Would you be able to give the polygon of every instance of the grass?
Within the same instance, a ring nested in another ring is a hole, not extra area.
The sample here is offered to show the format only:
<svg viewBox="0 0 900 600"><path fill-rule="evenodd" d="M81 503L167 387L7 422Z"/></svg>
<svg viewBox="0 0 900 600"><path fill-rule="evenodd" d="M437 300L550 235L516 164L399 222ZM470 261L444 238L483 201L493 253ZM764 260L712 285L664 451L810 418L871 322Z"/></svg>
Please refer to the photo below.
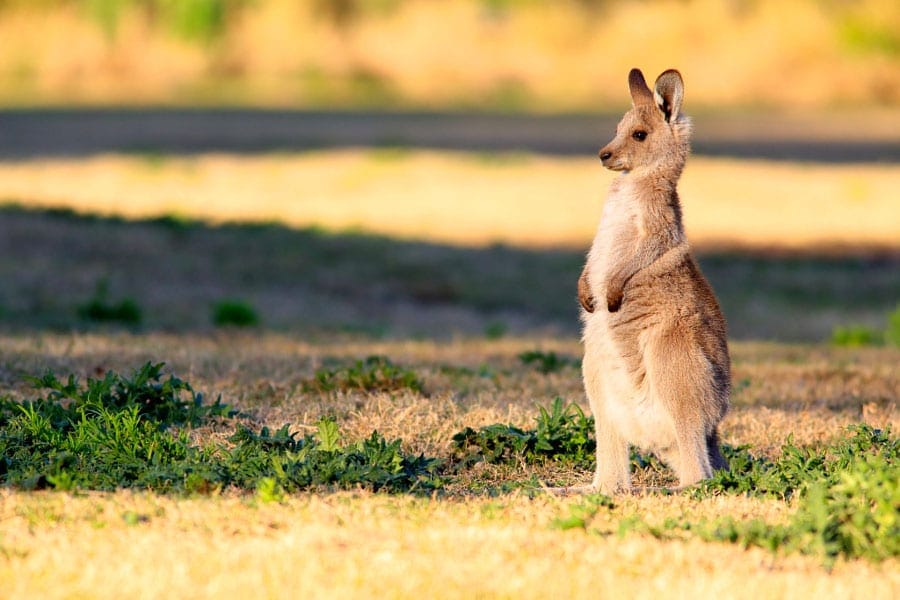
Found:
<svg viewBox="0 0 900 600"><path fill-rule="evenodd" d="M497 246L479 249L418 242L405 242L368 234L332 234L315 229L294 230L278 226L210 226L198 223L172 228L166 221L129 222L63 213L8 208L0 213L0 230L8 241L0 267L5 284L0 291L0 326L10 328L49 327L57 329L133 326L121 318L119 303L128 298L140 299L141 327L151 330L211 331L210 308L226 297L253 296L253 307L243 302L236 309L252 308L268 329L319 336L344 335L363 332L383 337L477 335L493 338L539 330L575 333L578 325L574 288L584 259L583 250L551 249L545 250ZM845 256L768 252L747 253L700 251L701 264L719 296L735 339L830 340L834 328L856 323L881 330L900 296L895 252L858 250ZM85 298L96 298L95 280L103 278L118 292L116 297L91 301L119 320L84 320ZM533 357L537 369L555 369L552 355ZM116 252L117 261L108 261L109 252ZM228 319L237 318L229 307Z"/></svg>
<svg viewBox="0 0 900 600"><path fill-rule="evenodd" d="M454 455L461 464L467 466L484 461L493 464L522 461L530 463L549 461L557 461L583 467L592 465L596 445L592 439L594 423L593 419L586 416L582 409L576 404L566 405L562 398L556 397L549 407L540 406L535 429L525 430L514 425L490 424L477 430L467 427L452 437Z"/></svg>
<svg viewBox="0 0 900 600"><path fill-rule="evenodd" d="M314 377L303 383L303 390L310 392L347 392L352 391L375 392L387 392L409 390L422 393L422 382L414 370L394 365L387 357L374 355L347 366L332 368L324 368L317 370Z"/></svg>
<svg viewBox="0 0 900 600"><path fill-rule="evenodd" d="M107 373L86 386L44 376L50 393L71 387L145 388L172 381L165 398L190 410L200 389L238 412L230 417L210 415L190 429L186 446L267 447L264 457L289 457L310 438L330 451L366 443L376 429L387 439L398 439L401 456L427 456L443 460L445 484L437 496L387 496L362 490L307 494L276 472L260 471L239 488L203 484L196 478L175 497L139 491L53 493L1 489L0 583L14 595L119 594L157 589L152 582L161 570L179 573L167 580L167 592L211 596L222 590L248 590L252 598L292 586L314 596L339 589L354 595L387 588L402 596L518 595L537 597L561 590L580 596L599 585L611 590L667 588L706 595L752 581L754 594L819 593L829 598L854 593L886 594L898 584L895 557L880 566L821 547L803 555L803 540L846 538L790 536L795 532L814 532L816 506L827 506L836 532L885 527L875 511L869 524L858 521L859 498L877 499L885 488L859 488L877 481L865 468L890 439L864 428L848 433L848 424L898 428L896 349L733 344L735 380L750 382L736 388L733 410L723 425L724 442L734 447L731 474L691 493L672 496L563 498L528 492L533 486L582 483L590 477L589 450L579 443L560 452L573 433L591 430L586 418L566 404L583 398L576 368L543 374L519 358L536 347L563 357L578 354L575 339L460 339L450 342L376 341L310 342L263 332L249 340L227 336L152 334L5 335L0 340L0 380L14 401L36 398L33 386L21 376L51 367L54 372L82 374L85 384L100 364ZM304 388L317 372L352 370L358 357L378 353L416 373L429 396L407 386L388 392L347 387L339 392ZM452 439L467 427L483 432L501 422L555 448L536 461L511 455L495 462L459 460ZM149 355L167 359L166 371L191 374L189 382L143 369L121 381L110 372L127 373ZM659 465L635 462L636 482L645 485L666 481ZM79 402L68 392L58 397L76 414ZM774 554L766 545L765 538L783 540ZM561 584L549 576L561 568L568 573ZM491 379L479 375L485 363L495 371ZM862 545L850 555L869 556Z"/></svg>
<svg viewBox="0 0 900 600"><path fill-rule="evenodd" d="M747 520L729 516L695 522L670 518L660 525L647 524L638 514L620 523L617 531L642 531L660 539L675 532L697 536L706 541L736 543L744 547L755 546L765 548L773 552L799 552L820 557L829 568L840 557L863 557L876 562L900 555L900 524L897 519L897 507L900 500L900 480L896 467L900 443L891 434L865 426L850 427L846 437L825 448L799 448L788 441L782 448L781 455L773 463L742 454L741 449L725 448L731 471L721 471L693 491L697 497L712 493L741 493L753 496L775 495L782 498L800 497L799 505L786 524L770 524L759 518ZM575 506L576 512L582 516L575 524L587 529L589 518L597 511ZM597 504L597 498L590 498L590 502Z"/></svg>
<svg viewBox="0 0 900 600"><path fill-rule="evenodd" d="M332 420L319 420L316 436L308 435L300 438L285 425L273 433L265 426L257 433L241 423L228 439L231 445L194 444L186 431L173 431L173 426L198 426L216 417L233 416L233 412L219 402L205 405L189 384L173 376L161 381L161 364L146 363L128 379L111 371L102 379L89 378L82 387L72 375L64 385L51 373L31 380L38 390L50 390L48 395L18 403L0 399L0 454L3 458L0 481L17 489L106 490L128 487L164 492L209 492L227 487L264 489L270 495L321 486L364 487L374 490L407 491L440 487L436 459L402 455L399 440L387 441L377 432L353 445L341 445L338 425Z"/></svg>
<svg viewBox="0 0 900 600"><path fill-rule="evenodd" d="M599 538L579 533L552 531L546 524L572 500L512 498L486 503L435 503L421 499L352 493L290 497L283 503L253 504L237 497L176 501L144 494L120 493L102 497L4 496L2 507L8 548L26 553L0 568L0 575L11 595L60 595L59 582L66 582L68 593L133 595L157 589L159 574L169 572L167 591L209 598L226 590L254 599L292 588L312 597L380 594L389 589L402 597L518 596L532 599L554 592L587 597L600 586L611 591L666 589L679 595L727 593L748 599L752 594L735 590L735 583L753 581L754 593L774 596L809 592L828 599L860 592L888 596L897 584L895 570L863 563L840 563L830 574L803 557L786 557L773 564L767 552L720 545L710 548L699 542L651 541L641 536ZM731 498L705 510L741 511L746 501ZM93 549L78 565L68 554L83 546ZM168 549L149 562L140 554L164 545ZM646 509L647 500L629 501L628 509ZM63 539L51 533L51 524L69 534ZM687 508L687 503L668 502L671 511ZM105 564L127 566L129 570L100 567ZM561 569L567 576L550 582ZM17 578L10 567L21 567ZM29 520L36 524L28 535ZM12 536L21 543L8 544Z"/></svg>

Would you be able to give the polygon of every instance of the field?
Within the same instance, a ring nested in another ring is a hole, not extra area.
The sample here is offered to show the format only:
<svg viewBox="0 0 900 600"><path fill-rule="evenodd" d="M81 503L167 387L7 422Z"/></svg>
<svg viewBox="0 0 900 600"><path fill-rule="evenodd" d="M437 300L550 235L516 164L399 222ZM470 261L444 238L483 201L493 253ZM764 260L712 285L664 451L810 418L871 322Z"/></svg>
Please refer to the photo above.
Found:
<svg viewBox="0 0 900 600"><path fill-rule="evenodd" d="M667 589L681 595L760 597L815 594L824 597L891 597L900 586L896 558L881 564L841 559L829 570L819 556L804 556L686 538L659 539L648 532L616 533L634 515L656 525L672 519L760 518L773 523L786 522L798 502L730 495L622 497L590 518L588 528L561 529L552 523L578 513L585 500L533 492L537 483L584 483L591 472L557 463L534 465L515 462L505 465L478 465L462 471L444 489L425 496L329 490L328 486L275 498L226 490L184 497L134 491L77 493L2 491L0 580L8 597L214 596L226 592L261 598L290 591L315 597L385 593L402 597L591 595L596 589L650 596ZM44 370L93 374L110 368L124 372L146 360L167 360L167 368L189 379L197 389L222 397L246 414L244 422L309 432L322 414L334 417L348 440L365 438L375 428L389 438L401 437L407 451L451 459L450 436L464 427L510 422L525 428L532 426L537 404L547 404L555 395L582 402L578 370L570 366L546 375L522 363L518 354L538 348L574 358L579 350L575 340L517 338L504 340L308 342L276 334L142 335L120 334L3 336L1 361L3 380L20 396L35 395L18 382L18 373ZM863 421L881 427L898 425L898 349L851 349L737 342L732 345L738 387L732 412L723 425L726 444L749 444L756 454L775 457L789 434L799 444L819 444L843 435L842 426ZM424 380L424 391L309 393L300 384L324 364L340 363L376 352L413 369ZM202 429L198 436L221 439L225 425Z"/></svg>
<svg viewBox="0 0 900 600"><path fill-rule="evenodd" d="M697 159L690 161L682 192L690 235L729 320L734 384L732 411L721 426L738 483L752 476L739 465L748 456L785 480L757 479L755 489L740 494L724 480L705 490L611 498L552 495L542 487L589 482L591 462L573 449L540 458L505 448L495 461L472 441L480 428L497 425L484 439L527 439L556 397L587 410L580 379L575 284L609 178L594 162L516 154L457 154L386 149L245 157L111 156L77 160L26 160L0 164L0 330L0 442L4 450L0 513L0 589L4 597L145 597L280 596L504 597L619 596L896 597L900 582L895 540L898 485L895 463L897 448L900 349L881 336L900 297L896 167L803 165ZM59 420L86 402L111 423L124 423L110 407L76 395L41 404L56 426L31 429L10 403L54 397L24 376L126 377L147 362L165 362L164 372L187 380L207 405L218 397L234 411L185 422L141 413L150 430L126 430L117 444L105 429L67 455L51 454L26 474L5 454L23 446L40 458L39 439L78 425ZM335 479L308 483L268 462L292 443L274 434L284 425L323 461L353 450L376 432L401 444L389 460L436 459L412 478L382 480L376 471L335 470ZM174 436L200 453L205 471L171 457L136 463L110 491L104 470L142 443L143 436ZM802 520L823 506L833 508L852 482L870 485L855 517L824 531ZM671 473L649 457L635 457L639 485L670 483ZM838 450L860 423L895 432L846 451ZM827 471L840 452L868 457L873 471ZM583 423L571 406L553 434L570 444ZM243 446L265 448L247 479L237 462ZM842 325L872 332L872 336L830 340ZM248 443L231 436L243 426L256 434ZM467 447L453 440L472 427ZM848 541L859 530L876 535ZM827 499L815 495L828 480ZM769 550L784 526L786 538Z"/></svg>

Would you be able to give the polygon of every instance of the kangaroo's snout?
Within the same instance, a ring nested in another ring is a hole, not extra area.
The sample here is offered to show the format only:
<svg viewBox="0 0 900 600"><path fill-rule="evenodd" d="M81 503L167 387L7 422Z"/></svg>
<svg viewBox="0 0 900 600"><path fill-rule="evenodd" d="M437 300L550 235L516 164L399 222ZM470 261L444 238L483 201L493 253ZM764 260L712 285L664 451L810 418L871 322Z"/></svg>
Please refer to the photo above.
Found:
<svg viewBox="0 0 900 600"><path fill-rule="evenodd" d="M598 155L604 167L614 171L620 171L627 170L629 166L626 154L622 152L622 148L616 145L615 139L599 150Z"/></svg>

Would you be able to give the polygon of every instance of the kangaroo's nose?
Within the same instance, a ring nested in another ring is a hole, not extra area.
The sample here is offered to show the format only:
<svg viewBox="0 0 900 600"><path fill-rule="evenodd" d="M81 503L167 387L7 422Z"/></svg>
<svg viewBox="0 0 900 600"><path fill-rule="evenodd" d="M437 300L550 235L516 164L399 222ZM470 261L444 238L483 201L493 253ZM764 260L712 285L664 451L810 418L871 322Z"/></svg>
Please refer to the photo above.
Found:
<svg viewBox="0 0 900 600"><path fill-rule="evenodd" d="M601 160L606 160L610 158L612 154L609 150L604 152L600 152L599 156Z"/></svg>

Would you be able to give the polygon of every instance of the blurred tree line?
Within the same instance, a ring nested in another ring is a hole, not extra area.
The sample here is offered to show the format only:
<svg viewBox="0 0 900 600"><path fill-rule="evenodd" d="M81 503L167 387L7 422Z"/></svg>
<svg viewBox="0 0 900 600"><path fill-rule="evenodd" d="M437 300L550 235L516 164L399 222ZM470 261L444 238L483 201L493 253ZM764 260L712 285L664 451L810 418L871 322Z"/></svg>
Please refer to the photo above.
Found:
<svg viewBox="0 0 900 600"><path fill-rule="evenodd" d="M187 40L209 41L224 33L231 19L244 10L250 10L272 0L0 0L0 10L11 7L35 9L51 9L63 6L76 6L100 25L107 35L114 37L120 17L129 10L141 10L149 20L162 24L173 34ZM874 10L865 1L849 0L818 0L819 8L831 17L839 20L847 44L858 49L900 55L900 28L896 27L896 14L886 14L876 5ZM360 19L389 14L412 0L290 0L295 3L310 5L314 12L339 27L346 26ZM496 18L520 9L542 5L575 4L587 14L596 15L615 5L626 4L635 0L478 0L486 14ZM723 0L736 14L752 10L759 0ZM642 4L659 4L661 0L645 0Z"/></svg>
<svg viewBox="0 0 900 600"><path fill-rule="evenodd" d="M232 101L306 105L407 104L423 106L494 106L502 108L585 109L621 96L607 85L620 73L637 64L652 70L676 65L691 75L692 98L709 106L767 106L896 105L900 99L900 0L441 0L7 0L0 1L0 104L43 102L170 102L215 101L228 94Z"/></svg>
<svg viewBox="0 0 900 600"><path fill-rule="evenodd" d="M221 34L225 29L229 20L238 11L252 5L256 0L0 0L0 10L10 7L36 9L52 9L67 6L72 6L82 9L85 14L98 23L107 35L114 36L120 19L128 10L140 10L152 21L162 23L174 34L188 40L209 40Z"/></svg>

